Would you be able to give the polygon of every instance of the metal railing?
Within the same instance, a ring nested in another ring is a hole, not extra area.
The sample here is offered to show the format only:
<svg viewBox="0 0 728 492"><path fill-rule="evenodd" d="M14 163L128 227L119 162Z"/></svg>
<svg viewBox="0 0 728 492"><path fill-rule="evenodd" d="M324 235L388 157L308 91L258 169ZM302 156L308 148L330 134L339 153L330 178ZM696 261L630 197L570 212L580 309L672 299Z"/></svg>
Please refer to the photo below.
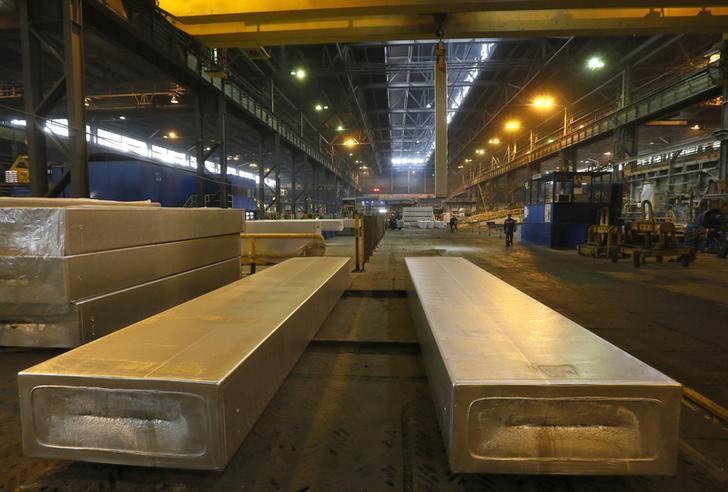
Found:
<svg viewBox="0 0 728 492"><path fill-rule="evenodd" d="M618 109L596 111L569 123L567 135L546 137L546 142L534 147L526 153L520 154L505 162L474 174L470 179L454 192L453 196L463 193L473 186L530 164L556 155L560 151L592 140L604 136L618 128L650 119L665 111L680 105L689 103L720 89L706 68L674 80L670 86L647 91L630 104Z"/></svg>

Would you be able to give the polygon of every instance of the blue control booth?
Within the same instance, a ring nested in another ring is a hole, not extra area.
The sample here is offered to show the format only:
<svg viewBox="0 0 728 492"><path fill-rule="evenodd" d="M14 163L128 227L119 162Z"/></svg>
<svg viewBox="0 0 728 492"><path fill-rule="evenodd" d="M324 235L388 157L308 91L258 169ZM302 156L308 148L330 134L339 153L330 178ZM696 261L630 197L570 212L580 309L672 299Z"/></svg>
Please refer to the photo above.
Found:
<svg viewBox="0 0 728 492"><path fill-rule="evenodd" d="M611 172L554 172L541 175L534 175L526 184L526 200L523 224L521 228L521 242L561 249L575 248L586 241L588 227L599 222L599 216L601 209L621 203L621 186L613 185Z"/></svg>

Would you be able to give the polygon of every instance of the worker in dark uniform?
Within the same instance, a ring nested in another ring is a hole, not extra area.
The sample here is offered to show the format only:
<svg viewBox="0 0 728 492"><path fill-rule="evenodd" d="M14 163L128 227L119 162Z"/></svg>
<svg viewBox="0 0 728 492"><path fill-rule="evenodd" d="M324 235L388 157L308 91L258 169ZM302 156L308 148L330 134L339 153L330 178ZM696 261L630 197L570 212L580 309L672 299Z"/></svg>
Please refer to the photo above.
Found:
<svg viewBox="0 0 728 492"><path fill-rule="evenodd" d="M508 214L504 222L504 230L506 241L506 246L513 246L513 238L516 228L516 220L512 218L511 214Z"/></svg>
<svg viewBox="0 0 728 492"><path fill-rule="evenodd" d="M458 218L453 215L450 219L449 223L450 227L450 232L454 232L457 231Z"/></svg>

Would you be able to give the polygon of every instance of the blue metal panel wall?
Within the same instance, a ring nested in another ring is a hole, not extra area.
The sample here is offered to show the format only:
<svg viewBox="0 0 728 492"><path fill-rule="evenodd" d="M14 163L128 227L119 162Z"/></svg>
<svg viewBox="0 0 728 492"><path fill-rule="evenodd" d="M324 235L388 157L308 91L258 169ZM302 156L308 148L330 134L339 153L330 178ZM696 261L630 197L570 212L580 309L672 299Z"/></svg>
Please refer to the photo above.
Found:
<svg viewBox="0 0 728 492"><path fill-rule="evenodd" d="M556 248L564 248L568 249L575 248L579 244L586 242L588 227L593 224L598 223L598 214L603 205L591 203L555 203L553 206L553 225L551 243L551 247Z"/></svg>
<svg viewBox="0 0 728 492"><path fill-rule="evenodd" d="M544 216L546 204L540 204L526 205L526 216L523 224L521 228L521 242L540 245L551 247L551 222L544 222Z"/></svg>
<svg viewBox="0 0 728 492"><path fill-rule="evenodd" d="M139 160L91 160L89 164L89 177L92 198L123 201L151 200L167 207L182 207L189 197L197 193L197 177L193 171ZM233 194L233 207L251 210L256 210L255 199L248 196L255 193L255 181L234 176L230 176ZM205 182L205 193L218 194L219 184L211 180ZM64 169L59 167L53 167L50 179L57 181L63 175ZM68 186L61 196L70 196Z"/></svg>

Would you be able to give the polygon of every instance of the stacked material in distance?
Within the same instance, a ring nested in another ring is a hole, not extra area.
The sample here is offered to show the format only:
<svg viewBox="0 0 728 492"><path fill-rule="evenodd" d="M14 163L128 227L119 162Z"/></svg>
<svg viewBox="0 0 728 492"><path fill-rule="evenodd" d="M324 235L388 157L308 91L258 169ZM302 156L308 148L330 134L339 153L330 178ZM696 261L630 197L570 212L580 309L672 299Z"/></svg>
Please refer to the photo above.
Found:
<svg viewBox="0 0 728 492"><path fill-rule="evenodd" d="M427 227L427 222L431 222L434 221L433 207L403 207L402 212L402 218L406 228L412 227L431 228L433 226ZM424 227L419 224L420 221L426 221Z"/></svg>
<svg viewBox="0 0 728 492"><path fill-rule="evenodd" d="M0 346L74 347L104 335L240 278L240 253L239 232L244 227L240 210L162 208L149 203L125 203L84 200L5 199L0 201L0 225L4 233L0 238Z"/></svg>

